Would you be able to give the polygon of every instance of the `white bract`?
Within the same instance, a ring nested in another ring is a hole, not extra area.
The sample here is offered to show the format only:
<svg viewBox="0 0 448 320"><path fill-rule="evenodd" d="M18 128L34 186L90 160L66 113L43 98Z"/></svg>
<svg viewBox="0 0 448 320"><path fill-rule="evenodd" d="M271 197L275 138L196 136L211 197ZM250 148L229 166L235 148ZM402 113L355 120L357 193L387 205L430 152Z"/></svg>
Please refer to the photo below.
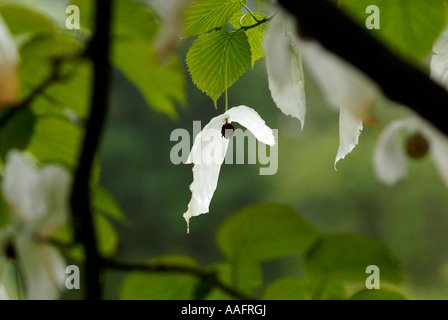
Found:
<svg viewBox="0 0 448 320"><path fill-rule="evenodd" d="M301 122L303 127L306 111L306 103L304 87L305 82L303 73L302 58L321 89L328 103L340 111L339 126L340 143L335 162L335 168L338 161L350 153L357 144L363 127L363 121L372 121L371 111L379 92L377 85L355 67L324 48L317 41L298 39L294 20L280 9L272 21L264 42L266 54L266 63L271 94L277 106L286 114L298 118Z"/></svg>
<svg viewBox="0 0 448 320"><path fill-rule="evenodd" d="M17 69L19 61L19 56L17 48L7 26L0 15L0 105L11 104L17 102L18 92L18 74Z"/></svg>
<svg viewBox="0 0 448 320"><path fill-rule="evenodd" d="M67 170L57 165L46 165L40 168L25 154L15 151L10 151L7 157L2 184L3 195L13 214L12 223L0 230L0 277L6 267L8 259L8 248L12 248L24 277L27 299L56 299L65 281L65 263L58 250L48 243L49 238L68 220L68 200L71 178Z"/></svg>
<svg viewBox="0 0 448 320"><path fill-rule="evenodd" d="M363 121L372 119L371 112L377 98L379 91L376 84L355 67L345 61L334 54L323 48L321 44L315 41L307 41L303 40L301 43L301 48L306 65L319 85L327 101L330 105L339 109L340 114L339 121L339 130L340 142L339 147L335 161L335 168L338 161L344 158L358 143L359 137L363 128Z"/></svg>
<svg viewBox="0 0 448 320"><path fill-rule="evenodd" d="M373 163L375 172L379 180L384 183L390 185L394 184L407 175L406 155L402 141L399 136L400 132L405 132L409 134L420 134L428 143L430 153L442 179L448 188L448 138L444 135L428 122L416 116L394 121L387 126L383 131L380 137L374 153ZM446 28L433 46L433 54L430 65L430 77L444 87L448 89L448 28Z"/></svg>
<svg viewBox="0 0 448 320"><path fill-rule="evenodd" d="M306 113L305 82L303 71L299 40L294 27L294 20L282 10L279 7L279 10L269 26L264 42L264 46L266 54L266 65L271 96L279 109L285 114L299 119L303 128Z"/></svg>
<svg viewBox="0 0 448 320"><path fill-rule="evenodd" d="M230 109L223 114L213 118L210 121L196 137L193 146L186 163L193 163L193 181L190 187L192 194L191 200L188 205L188 209L183 215L187 223L187 232L189 232L189 221L191 217L209 212L209 205L217 185L220 169L225 157L228 148L229 140L222 135L222 128L224 124L235 122L240 124L245 127L260 141L270 146L275 146L275 140L273 132L265 123L256 111L251 108L242 105Z"/></svg>
<svg viewBox="0 0 448 320"><path fill-rule="evenodd" d="M406 151L400 136L401 131L410 134L420 134L428 142L429 148L429 152L432 157L442 179L448 188L448 138L426 121L418 117L413 116L408 118L394 121L387 126L383 131L380 137L374 152L373 163L375 172L379 180L383 183L389 185L395 184L407 175L408 171L406 162L407 158Z"/></svg>

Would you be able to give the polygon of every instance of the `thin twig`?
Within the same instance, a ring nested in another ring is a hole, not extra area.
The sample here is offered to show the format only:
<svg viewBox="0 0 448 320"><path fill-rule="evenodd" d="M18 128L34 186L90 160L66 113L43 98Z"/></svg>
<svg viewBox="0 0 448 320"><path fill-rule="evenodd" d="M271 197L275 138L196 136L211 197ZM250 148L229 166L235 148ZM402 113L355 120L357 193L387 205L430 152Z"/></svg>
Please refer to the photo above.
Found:
<svg viewBox="0 0 448 320"><path fill-rule="evenodd" d="M104 259L102 265L106 268L123 271L136 271L152 273L159 272L173 272L189 274L202 279L208 282L219 289L235 298L245 300L254 300L256 299L243 293L242 293L221 281L212 273L196 267L172 264L161 264L159 263L147 264L125 263L112 260Z"/></svg>

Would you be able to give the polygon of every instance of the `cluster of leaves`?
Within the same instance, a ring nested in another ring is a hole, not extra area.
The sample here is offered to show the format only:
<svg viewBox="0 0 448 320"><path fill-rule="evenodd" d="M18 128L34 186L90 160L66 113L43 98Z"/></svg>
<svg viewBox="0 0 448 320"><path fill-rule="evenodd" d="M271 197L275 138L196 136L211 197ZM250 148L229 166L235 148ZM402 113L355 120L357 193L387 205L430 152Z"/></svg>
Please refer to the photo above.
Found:
<svg viewBox="0 0 448 320"><path fill-rule="evenodd" d="M270 17L260 13L249 11L245 13L241 11L245 6L247 0L220 0L216 1L194 1L187 9L184 14L185 23L184 38L199 34L187 54L186 62L193 81L197 87L208 95L213 101L216 107L218 98L243 74L249 65L254 66L255 61L264 56L263 41L266 24Z"/></svg>
<svg viewBox="0 0 448 320"><path fill-rule="evenodd" d="M322 233L314 226L305 220L293 209L285 205L271 203L265 204L251 205L232 214L220 225L216 234L216 243L226 260L222 262L216 262L202 268L223 282L249 297L254 297L254 292L260 293L262 299L276 300L331 299L371 299L390 300L407 299L406 295L395 289L390 285L399 283L402 279L402 271L396 258L385 244L375 239L356 234L344 233ZM124 281L121 291L121 299L231 299L236 298L193 275L178 272L150 273L140 271L130 273ZM302 255L304 277L298 278L299 272L290 277L278 279L266 285L263 282L261 263L277 259ZM179 265L198 267L198 263L188 256L163 256L154 259L150 264ZM381 289L365 289L366 278L370 275L365 273L368 265L377 265L381 273Z"/></svg>

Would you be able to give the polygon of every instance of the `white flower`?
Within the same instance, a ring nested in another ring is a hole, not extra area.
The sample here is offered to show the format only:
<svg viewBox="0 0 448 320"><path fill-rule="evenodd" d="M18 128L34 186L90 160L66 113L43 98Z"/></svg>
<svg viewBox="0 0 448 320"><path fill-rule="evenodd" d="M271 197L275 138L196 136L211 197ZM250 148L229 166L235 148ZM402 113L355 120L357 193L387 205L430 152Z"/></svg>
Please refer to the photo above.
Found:
<svg viewBox="0 0 448 320"><path fill-rule="evenodd" d="M275 145L275 140L272 129L269 128L255 110L246 106L241 105L230 109L223 114L213 118L210 121L196 137L191 151L186 163L193 163L193 181L190 187L192 194L188 209L183 215L187 223L187 234L189 231L189 221L191 217L209 212L209 205L217 185L220 169L225 157L229 142L228 138L232 133L232 122L238 123L250 130L259 141L271 146Z"/></svg>
<svg viewBox="0 0 448 320"><path fill-rule="evenodd" d="M430 68L430 77L448 90L448 25L442 33L433 46L433 54L431 59Z"/></svg>
<svg viewBox="0 0 448 320"><path fill-rule="evenodd" d="M377 85L355 67L324 48L317 41L299 39L296 34L297 30L293 19L280 9L270 24L265 40L264 45L266 52L266 63L271 94L277 106L286 114L298 118L301 122L303 127L306 111L306 105L302 59L320 87L328 103L340 111L339 126L340 143L335 162L335 170L337 162L351 152L358 143L359 137L363 128L363 121L372 121L371 111L379 92Z"/></svg>
<svg viewBox="0 0 448 320"><path fill-rule="evenodd" d="M7 157L2 184L2 189L4 198L11 208L13 215L13 223L0 231L0 277L6 264L5 262L11 258L16 258L24 277L27 296L27 299L56 299L62 286L65 282L65 263L58 250L48 243L48 239L68 220L68 200L71 178L69 173L63 168L57 165L46 165L39 169L26 155L16 151L10 151Z"/></svg>
<svg viewBox="0 0 448 320"><path fill-rule="evenodd" d="M17 71L19 60L19 55L16 46L7 26L0 15L0 106L7 104L13 104L17 102L18 94L18 71Z"/></svg>
<svg viewBox="0 0 448 320"><path fill-rule="evenodd" d="M363 128L363 121L372 121L371 111L376 101L379 91L376 84L355 67L324 48L320 43L310 40L306 41L304 39L301 43L301 48L304 58L305 63L319 85L328 103L340 110L339 127L340 144L335 161L335 168L338 161L350 153L357 144Z"/></svg>
<svg viewBox="0 0 448 320"><path fill-rule="evenodd" d="M406 132L413 140L408 141L407 153L417 153L417 156L423 155L427 150L432 157L442 179L448 188L448 138L426 121L418 117L413 116L408 118L394 121L387 126L383 131L380 137L374 152L373 163L376 175L381 182L388 185L396 184L399 180L405 177L408 173L406 161L406 150L400 136L400 132Z"/></svg>
<svg viewBox="0 0 448 320"><path fill-rule="evenodd" d="M279 109L285 114L299 119L303 128L306 113L305 82L302 64L302 57L299 49L300 45L294 26L294 21L289 15L280 9L270 23L264 42L264 46L266 54L266 65L268 77L269 87L273 99Z"/></svg>

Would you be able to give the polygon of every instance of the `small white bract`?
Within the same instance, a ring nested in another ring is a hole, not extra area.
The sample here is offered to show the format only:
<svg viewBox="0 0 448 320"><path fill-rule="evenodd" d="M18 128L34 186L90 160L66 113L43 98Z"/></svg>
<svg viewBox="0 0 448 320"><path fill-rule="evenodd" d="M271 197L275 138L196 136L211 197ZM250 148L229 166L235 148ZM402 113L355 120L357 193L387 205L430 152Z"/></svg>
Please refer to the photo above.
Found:
<svg viewBox="0 0 448 320"><path fill-rule="evenodd" d="M246 106L238 106L230 109L223 114L213 118L210 121L196 137L191 151L186 163L193 163L193 183L189 186L192 192L192 196L187 210L183 215L187 223L187 233L189 233L189 221L191 217L209 212L209 205L217 185L220 169L226 154L229 142L222 134L222 128L225 123L236 122L247 128L260 141L270 146L275 146L275 140L273 132L255 110Z"/></svg>

